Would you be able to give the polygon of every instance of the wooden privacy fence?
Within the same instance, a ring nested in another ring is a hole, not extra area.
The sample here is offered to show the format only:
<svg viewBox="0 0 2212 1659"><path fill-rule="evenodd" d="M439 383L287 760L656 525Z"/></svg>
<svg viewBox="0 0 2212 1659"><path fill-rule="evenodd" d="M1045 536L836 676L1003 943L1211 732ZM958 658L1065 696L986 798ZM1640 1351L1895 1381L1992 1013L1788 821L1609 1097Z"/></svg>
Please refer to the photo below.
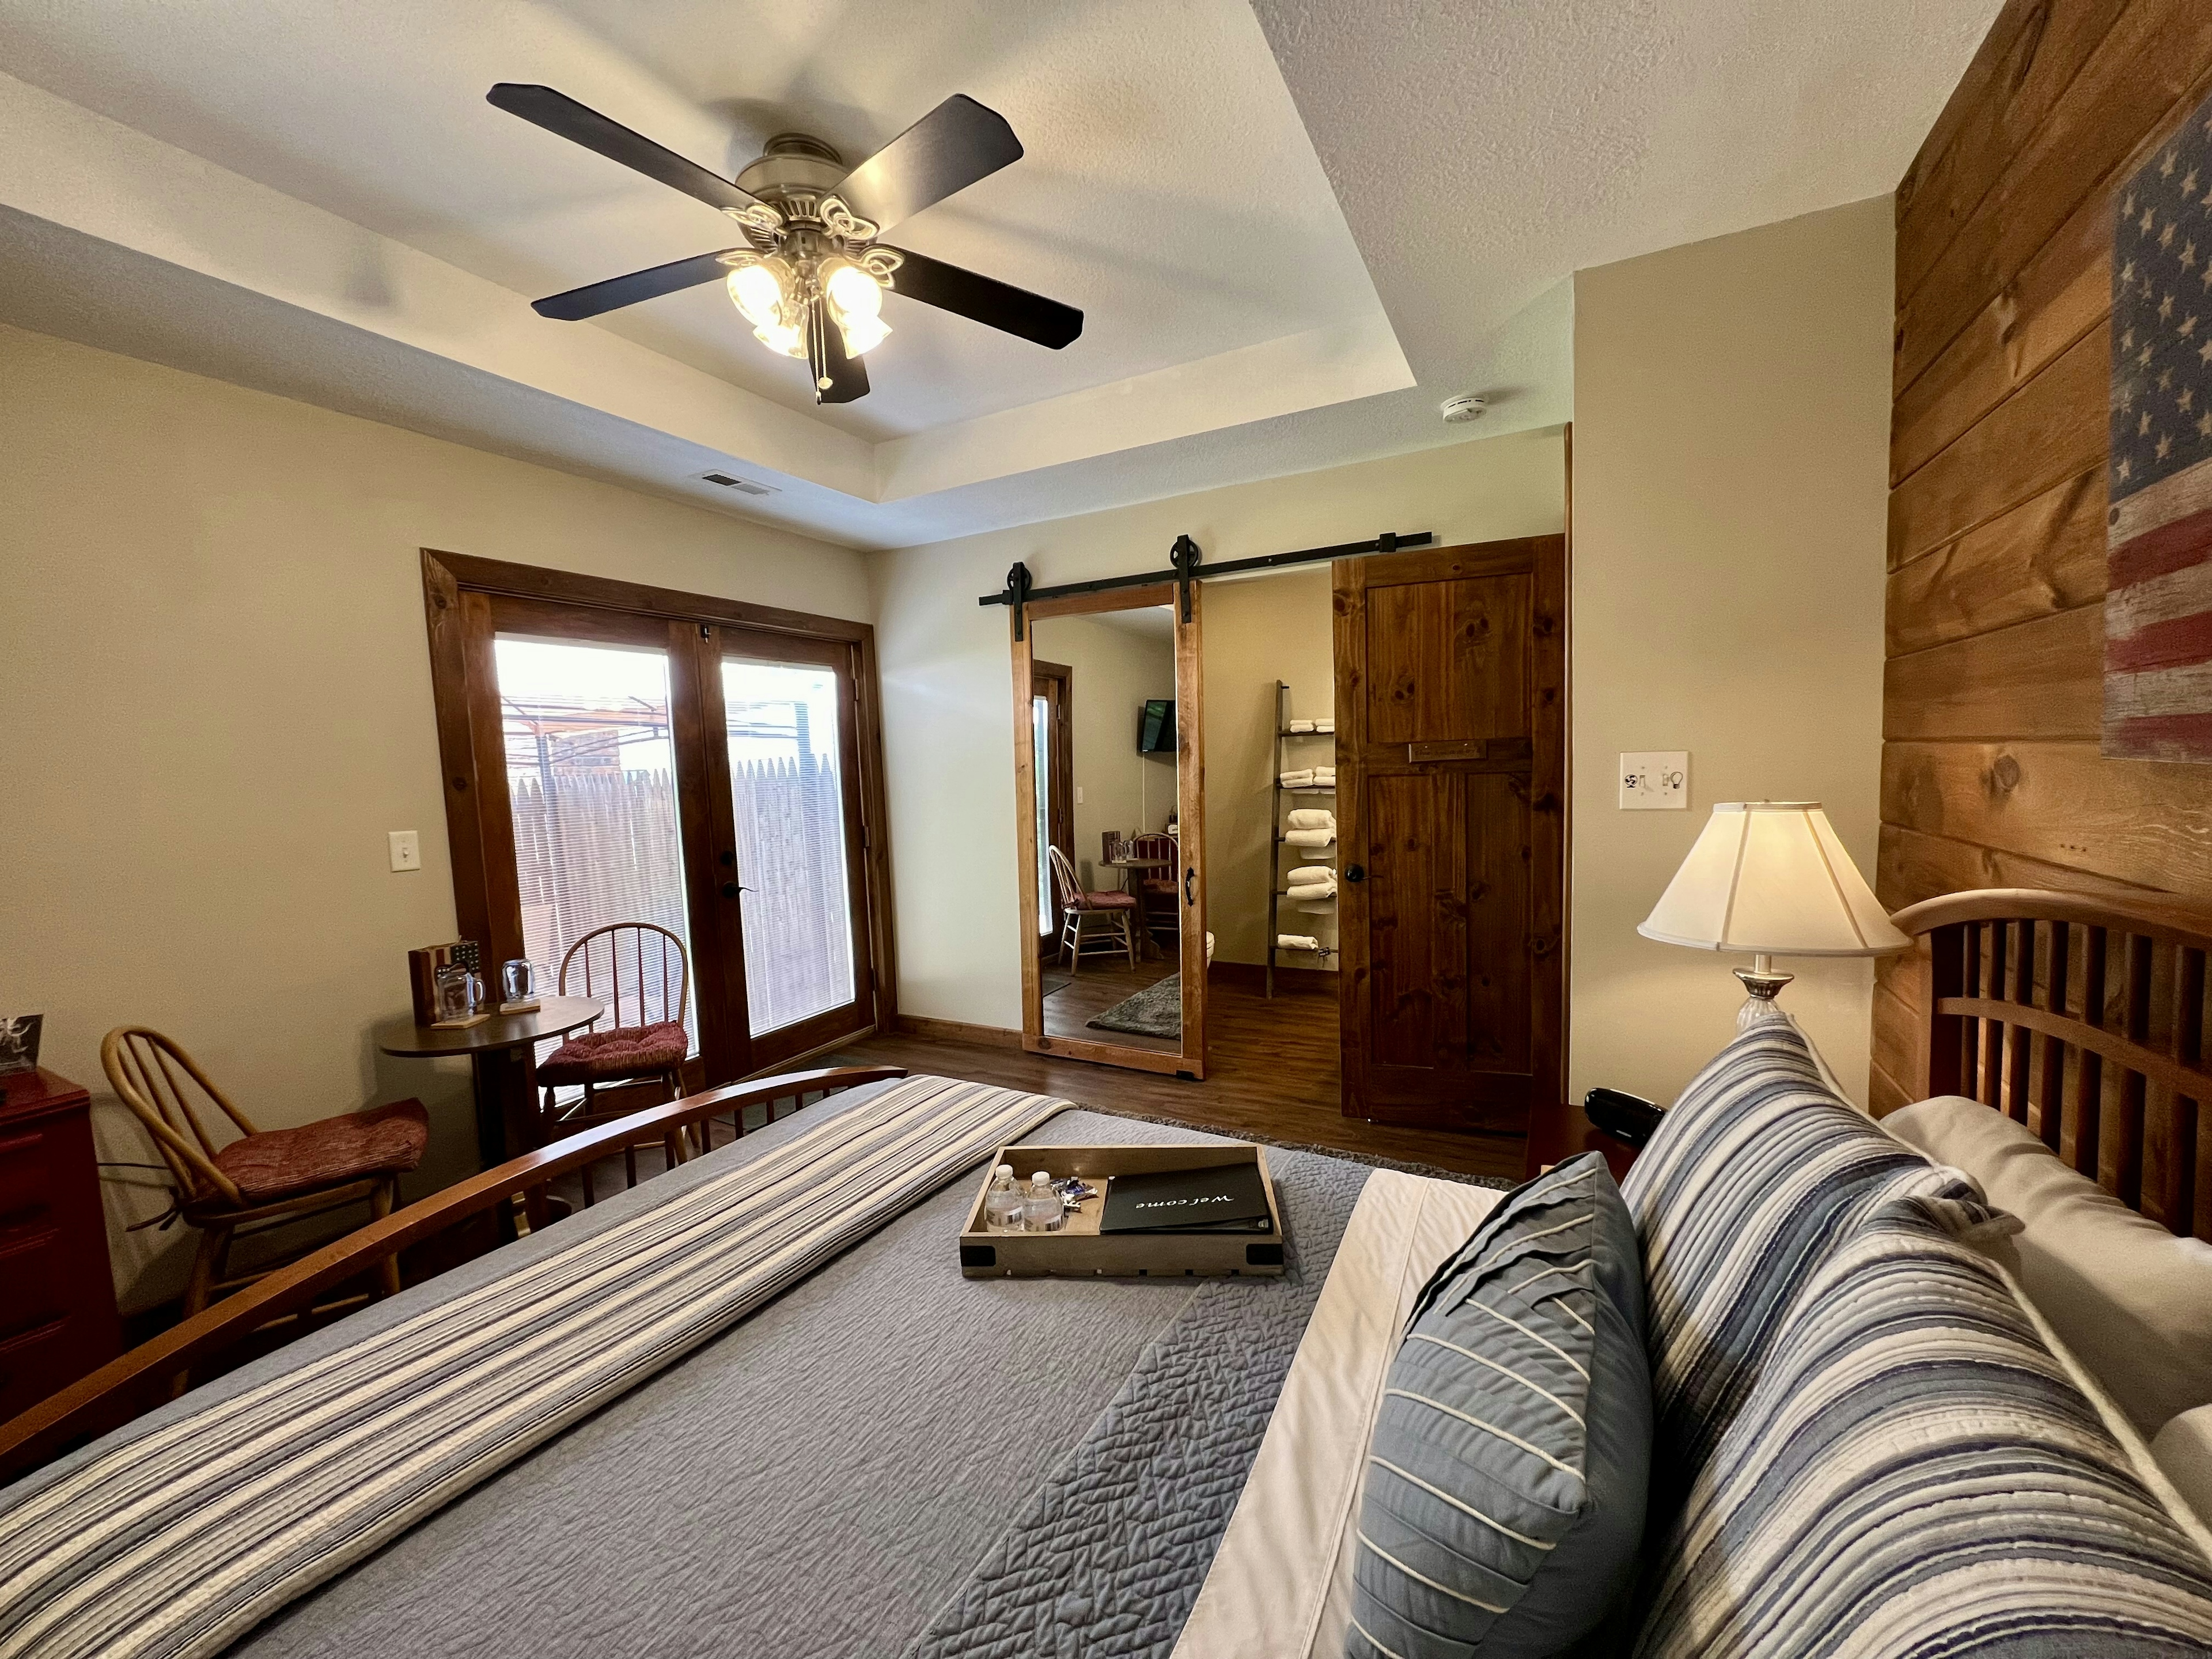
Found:
<svg viewBox="0 0 2212 1659"><path fill-rule="evenodd" d="M732 781L750 1028L763 1033L848 1001L854 990L842 792L836 770L810 756L732 763ZM676 787L664 770L590 771L559 767L509 775L525 945L532 959L551 966L577 938L607 923L644 920L667 927L689 941Z"/></svg>

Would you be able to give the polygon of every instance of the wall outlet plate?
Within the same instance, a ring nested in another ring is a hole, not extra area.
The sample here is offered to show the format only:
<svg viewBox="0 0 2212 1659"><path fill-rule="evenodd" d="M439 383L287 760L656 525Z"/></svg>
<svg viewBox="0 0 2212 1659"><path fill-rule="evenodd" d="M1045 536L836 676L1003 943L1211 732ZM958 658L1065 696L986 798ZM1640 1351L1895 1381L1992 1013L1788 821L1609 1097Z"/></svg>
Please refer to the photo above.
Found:
<svg viewBox="0 0 2212 1659"><path fill-rule="evenodd" d="M422 868L418 832L412 830L388 832L390 870L395 872L418 871Z"/></svg>
<svg viewBox="0 0 2212 1659"><path fill-rule="evenodd" d="M1688 810L1687 775L1688 751L1641 751L1620 754L1619 806L1622 810Z"/></svg>

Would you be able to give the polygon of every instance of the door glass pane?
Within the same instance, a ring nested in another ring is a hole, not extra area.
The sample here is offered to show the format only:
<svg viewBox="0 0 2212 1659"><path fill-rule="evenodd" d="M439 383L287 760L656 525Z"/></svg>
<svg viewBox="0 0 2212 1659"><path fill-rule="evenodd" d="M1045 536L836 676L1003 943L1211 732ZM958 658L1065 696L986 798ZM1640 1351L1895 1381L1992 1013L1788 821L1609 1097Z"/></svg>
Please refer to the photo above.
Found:
<svg viewBox="0 0 2212 1659"><path fill-rule="evenodd" d="M1032 715L1036 848L1037 852L1037 918L1041 938L1051 936L1055 904L1049 869L1048 849L1051 844L1049 805L1052 796L1050 726L1050 705L1048 697L1033 697Z"/></svg>
<svg viewBox="0 0 2212 1659"><path fill-rule="evenodd" d="M837 678L829 666L724 660L722 669L738 874L744 887L742 915L750 1030L756 1036L849 1003L856 995L840 746Z"/></svg>
<svg viewBox="0 0 2212 1659"><path fill-rule="evenodd" d="M646 921L672 930L690 947L671 740L667 660L664 652L619 646L501 637L495 641L524 938L527 957L555 972L571 945L599 927ZM642 992L648 1020L677 1018L675 1009L663 1009L659 959L647 957ZM617 959L615 972L626 1022L636 1018L638 966ZM682 1016L696 1052L696 1020L688 995ZM487 963L487 975L495 984L499 964ZM594 946L595 974L605 965Z"/></svg>

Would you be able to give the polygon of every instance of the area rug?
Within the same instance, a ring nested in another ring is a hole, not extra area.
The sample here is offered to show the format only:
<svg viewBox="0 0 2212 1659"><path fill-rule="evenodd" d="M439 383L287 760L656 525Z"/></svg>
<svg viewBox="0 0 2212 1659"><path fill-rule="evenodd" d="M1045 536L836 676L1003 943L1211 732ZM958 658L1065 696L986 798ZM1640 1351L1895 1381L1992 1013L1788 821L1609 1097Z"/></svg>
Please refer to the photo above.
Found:
<svg viewBox="0 0 2212 1659"><path fill-rule="evenodd" d="M1178 973L1169 975L1085 1023L1089 1028L1169 1039L1181 1036L1181 980Z"/></svg>

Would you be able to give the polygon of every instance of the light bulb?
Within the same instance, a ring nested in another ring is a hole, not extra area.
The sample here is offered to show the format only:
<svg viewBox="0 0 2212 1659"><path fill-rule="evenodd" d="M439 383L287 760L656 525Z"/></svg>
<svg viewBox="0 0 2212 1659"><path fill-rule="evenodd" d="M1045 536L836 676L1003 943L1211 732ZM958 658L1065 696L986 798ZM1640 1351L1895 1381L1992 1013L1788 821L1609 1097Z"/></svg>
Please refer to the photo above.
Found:
<svg viewBox="0 0 2212 1659"><path fill-rule="evenodd" d="M857 357L880 343L891 331L878 317L869 315L854 316L848 314L841 320L841 329L848 356Z"/></svg>
<svg viewBox="0 0 2212 1659"><path fill-rule="evenodd" d="M882 290L876 279L862 267L848 260L828 262L823 280L824 289L841 320L848 323L876 317L880 311Z"/></svg>
<svg viewBox="0 0 2212 1659"><path fill-rule="evenodd" d="M736 267L727 279L728 290L734 304L758 330L766 331L781 325L786 290L779 272L767 262L756 262Z"/></svg>
<svg viewBox="0 0 2212 1659"><path fill-rule="evenodd" d="M772 350L797 358L804 358L806 355L801 331L778 323L756 329L756 337Z"/></svg>

